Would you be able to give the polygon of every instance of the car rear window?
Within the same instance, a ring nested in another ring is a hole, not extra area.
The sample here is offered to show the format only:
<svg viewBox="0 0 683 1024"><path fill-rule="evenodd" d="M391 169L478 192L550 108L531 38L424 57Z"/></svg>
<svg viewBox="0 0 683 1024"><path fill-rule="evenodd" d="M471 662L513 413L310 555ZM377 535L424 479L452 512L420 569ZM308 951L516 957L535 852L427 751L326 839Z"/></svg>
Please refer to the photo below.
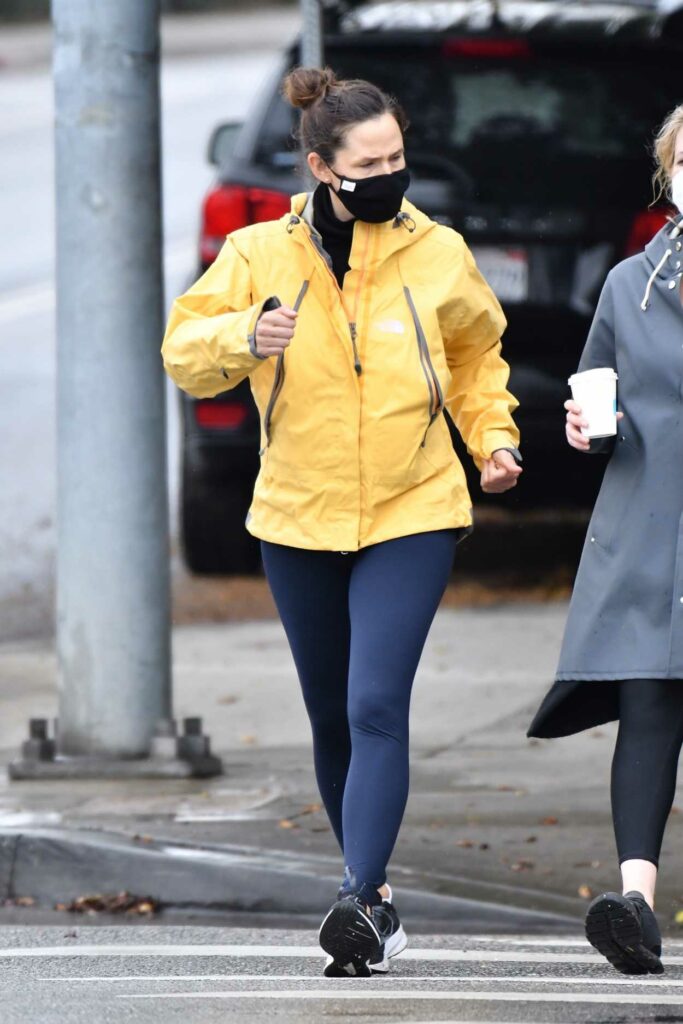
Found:
<svg viewBox="0 0 683 1024"><path fill-rule="evenodd" d="M678 65L663 55L655 62L652 56L602 52L592 60L529 53L512 59L451 57L443 49L385 48L327 51L327 61L341 77L364 77L397 96L412 122L406 141L409 162L416 175L450 179L477 200L499 205L534 200L555 205L629 205L640 195L648 202L649 147L655 127L680 99ZM279 97L272 103L256 159L274 166L291 167L297 156L291 135L295 122L291 109Z"/></svg>

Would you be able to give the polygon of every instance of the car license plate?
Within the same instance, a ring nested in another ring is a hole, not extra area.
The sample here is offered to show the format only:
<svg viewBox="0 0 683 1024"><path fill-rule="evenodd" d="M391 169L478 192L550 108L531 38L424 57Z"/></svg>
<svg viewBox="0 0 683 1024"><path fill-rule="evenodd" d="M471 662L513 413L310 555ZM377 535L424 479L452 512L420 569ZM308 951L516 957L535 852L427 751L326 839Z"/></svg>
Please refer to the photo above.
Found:
<svg viewBox="0 0 683 1024"><path fill-rule="evenodd" d="M521 249L490 247L472 247L472 253L480 271L499 300L513 302L522 302L528 298L529 282L527 253Z"/></svg>

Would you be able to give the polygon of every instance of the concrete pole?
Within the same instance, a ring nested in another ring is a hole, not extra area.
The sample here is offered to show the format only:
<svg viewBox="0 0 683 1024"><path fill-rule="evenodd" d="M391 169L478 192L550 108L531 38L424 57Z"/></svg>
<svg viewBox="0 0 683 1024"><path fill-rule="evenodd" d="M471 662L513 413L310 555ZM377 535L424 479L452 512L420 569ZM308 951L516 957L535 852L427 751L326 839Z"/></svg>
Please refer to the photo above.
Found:
<svg viewBox="0 0 683 1024"><path fill-rule="evenodd" d="M302 27L300 57L301 65L307 67L321 67L324 59L322 29L321 0L301 0Z"/></svg>
<svg viewBox="0 0 683 1024"><path fill-rule="evenodd" d="M159 90L159 0L53 0L56 119L58 402L58 485L57 628L60 754L108 759L146 756L156 721L171 718L167 485L165 465L165 399L159 350L163 327L161 232Z"/></svg>

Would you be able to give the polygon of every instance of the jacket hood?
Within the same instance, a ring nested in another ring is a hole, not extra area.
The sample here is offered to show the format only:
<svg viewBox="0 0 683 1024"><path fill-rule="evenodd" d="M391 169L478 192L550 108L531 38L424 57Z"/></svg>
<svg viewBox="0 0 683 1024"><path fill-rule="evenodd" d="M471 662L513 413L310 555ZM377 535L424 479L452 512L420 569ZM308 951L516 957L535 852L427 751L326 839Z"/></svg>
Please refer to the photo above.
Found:
<svg viewBox="0 0 683 1024"><path fill-rule="evenodd" d="M646 246L644 252L644 256L650 272L645 292L641 304L641 308L645 313L649 307L652 289L657 279L668 280L680 279L680 269L683 264L683 244L681 240L683 236L683 214L669 220L654 236Z"/></svg>
<svg viewBox="0 0 683 1024"><path fill-rule="evenodd" d="M419 210L408 200L404 198L399 212L394 220L372 225L381 234L382 244L377 247L378 259L383 260L393 253L414 243L430 231L438 227L437 223ZM292 196L290 212L281 219L289 234L294 234L298 228L306 224L311 231L316 232L312 219L313 211L312 191L311 193L299 193Z"/></svg>

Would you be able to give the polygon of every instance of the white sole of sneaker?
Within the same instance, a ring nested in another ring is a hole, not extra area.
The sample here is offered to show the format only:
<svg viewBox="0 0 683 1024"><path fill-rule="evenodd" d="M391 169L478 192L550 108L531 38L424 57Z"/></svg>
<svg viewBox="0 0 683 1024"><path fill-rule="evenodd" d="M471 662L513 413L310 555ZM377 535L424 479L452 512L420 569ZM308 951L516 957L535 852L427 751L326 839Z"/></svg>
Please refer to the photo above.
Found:
<svg viewBox="0 0 683 1024"><path fill-rule="evenodd" d="M388 973L390 965L388 961L404 951L408 944L407 935L401 925L395 934L385 943L383 960L376 963L369 963L370 969L373 973Z"/></svg>
<svg viewBox="0 0 683 1024"><path fill-rule="evenodd" d="M332 957L334 967L352 975L369 976L368 962L379 954L381 947L381 938L371 918L350 901L342 901L333 906L322 923L319 933L319 941L324 951ZM329 965L325 969L326 976L335 976L327 972Z"/></svg>

